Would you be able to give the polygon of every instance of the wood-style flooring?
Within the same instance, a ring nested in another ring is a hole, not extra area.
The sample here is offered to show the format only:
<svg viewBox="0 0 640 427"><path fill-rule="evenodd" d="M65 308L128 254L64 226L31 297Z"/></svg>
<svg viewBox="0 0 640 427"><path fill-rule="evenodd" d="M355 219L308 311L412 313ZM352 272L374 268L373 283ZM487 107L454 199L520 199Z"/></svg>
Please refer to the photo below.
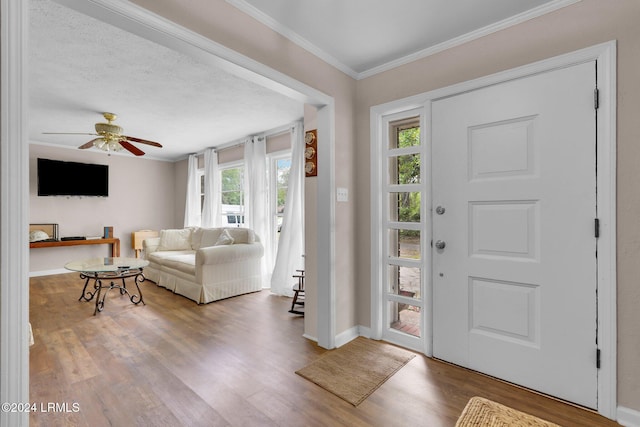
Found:
<svg viewBox="0 0 640 427"><path fill-rule="evenodd" d="M418 355L356 408L298 375L294 372L319 357L326 351L303 337L303 318L288 313L291 300L271 295L265 291L199 306L148 281L141 285L147 306L135 306L115 291L109 292L103 312L93 317L93 302L78 302L83 283L76 273L32 278L30 282L30 317L36 342L30 349L30 402L55 409L30 414L30 426L413 426L453 426L468 400L476 394L565 426L613 426L617 424L589 411L557 401L452 365Z"/></svg>

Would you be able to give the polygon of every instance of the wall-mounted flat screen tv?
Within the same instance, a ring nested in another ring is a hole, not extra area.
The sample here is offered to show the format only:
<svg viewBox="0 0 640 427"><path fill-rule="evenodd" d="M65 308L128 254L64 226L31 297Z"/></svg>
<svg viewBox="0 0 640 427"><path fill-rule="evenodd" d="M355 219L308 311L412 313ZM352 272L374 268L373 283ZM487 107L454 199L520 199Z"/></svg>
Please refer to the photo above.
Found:
<svg viewBox="0 0 640 427"><path fill-rule="evenodd" d="M38 196L93 196L108 197L109 180L108 165L103 165L63 161L37 158L37 186Z"/></svg>

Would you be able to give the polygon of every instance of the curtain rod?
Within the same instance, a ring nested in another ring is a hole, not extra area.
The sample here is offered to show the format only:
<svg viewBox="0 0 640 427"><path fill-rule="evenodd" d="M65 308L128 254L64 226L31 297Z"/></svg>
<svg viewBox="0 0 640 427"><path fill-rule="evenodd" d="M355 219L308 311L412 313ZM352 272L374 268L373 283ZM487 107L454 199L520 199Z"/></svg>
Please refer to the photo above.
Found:
<svg viewBox="0 0 640 427"><path fill-rule="evenodd" d="M294 129L295 125L298 121L294 122L294 123L280 127L271 129L261 133L253 135L250 135L244 138L239 140L235 140L215 147L208 147L213 148L215 152L218 152L229 149L244 145L245 141L249 140L257 136L259 140L265 138L275 136L290 131ZM199 155L204 154L206 149L191 154Z"/></svg>

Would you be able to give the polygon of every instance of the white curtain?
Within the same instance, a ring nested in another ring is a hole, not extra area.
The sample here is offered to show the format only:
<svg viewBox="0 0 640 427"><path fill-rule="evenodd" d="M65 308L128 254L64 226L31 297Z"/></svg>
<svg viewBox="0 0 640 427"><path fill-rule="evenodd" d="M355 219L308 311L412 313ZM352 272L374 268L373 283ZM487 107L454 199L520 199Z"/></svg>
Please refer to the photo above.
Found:
<svg viewBox="0 0 640 427"><path fill-rule="evenodd" d="M271 283L271 292L280 295L292 296L293 275L297 269L304 270L304 156L305 147L302 122L298 122L294 126L291 137L292 159L282 225Z"/></svg>
<svg viewBox="0 0 640 427"><path fill-rule="evenodd" d="M218 166L218 156L214 149L206 149L204 155L204 167L205 165L204 177L205 185L204 204L202 214L201 226L209 228L219 226L221 222L220 205L220 180Z"/></svg>
<svg viewBox="0 0 640 427"><path fill-rule="evenodd" d="M201 218L200 193L200 184L197 179L198 159L197 154L190 154L188 160L188 178L186 195L186 199L184 219L184 227L191 227L200 226Z"/></svg>
<svg viewBox="0 0 640 427"><path fill-rule="evenodd" d="M262 271L263 287L268 287L271 279L271 273L273 266L273 260L270 224L269 183L267 171L266 144L266 137L254 137L244 143L244 182L245 204L244 208L245 220L245 226L252 229L259 237L264 247L264 255L262 259Z"/></svg>

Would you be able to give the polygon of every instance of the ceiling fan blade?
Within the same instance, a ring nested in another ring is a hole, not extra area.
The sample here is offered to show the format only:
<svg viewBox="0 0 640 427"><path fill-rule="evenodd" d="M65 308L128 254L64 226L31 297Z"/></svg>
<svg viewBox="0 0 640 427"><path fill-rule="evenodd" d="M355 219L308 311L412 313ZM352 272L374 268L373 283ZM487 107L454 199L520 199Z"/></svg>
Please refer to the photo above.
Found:
<svg viewBox="0 0 640 427"><path fill-rule="evenodd" d="M64 135L97 135L99 134L93 133L78 133L60 132L44 132L41 134L45 134Z"/></svg>
<svg viewBox="0 0 640 427"><path fill-rule="evenodd" d="M87 149L93 147L95 142L103 138L96 138L78 147L80 149Z"/></svg>
<svg viewBox="0 0 640 427"><path fill-rule="evenodd" d="M143 151L134 146L130 143L126 141L122 140L119 142L122 147L129 151L133 154L137 156L141 156L145 154Z"/></svg>
<svg viewBox="0 0 640 427"><path fill-rule="evenodd" d="M162 148L162 145L156 142L151 141L133 137L127 136L122 136L128 140L135 142L141 143L157 147Z"/></svg>

